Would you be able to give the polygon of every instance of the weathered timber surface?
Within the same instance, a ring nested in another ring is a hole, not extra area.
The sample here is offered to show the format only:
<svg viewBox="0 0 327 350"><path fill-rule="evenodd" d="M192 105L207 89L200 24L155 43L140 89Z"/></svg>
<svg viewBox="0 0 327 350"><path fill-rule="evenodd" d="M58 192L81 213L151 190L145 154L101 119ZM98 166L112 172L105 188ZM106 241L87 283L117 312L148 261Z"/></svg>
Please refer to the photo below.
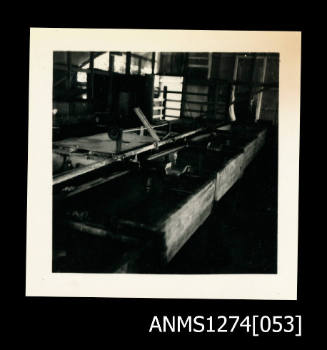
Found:
<svg viewBox="0 0 327 350"><path fill-rule="evenodd" d="M102 226L109 229L116 234L130 235L141 239L146 243L155 239L157 255L162 257L165 262L169 261L209 215L213 204L215 185L214 177L195 177L169 178L155 174L151 175L140 173L136 173L127 178L118 180L117 182L83 195L71 202L73 206L66 211L66 217L73 220Z"/></svg>
<svg viewBox="0 0 327 350"><path fill-rule="evenodd" d="M223 196L241 177L243 173L244 169L243 164L244 166L244 153L240 153L231 159L227 162L226 166L217 172L216 180L215 193L215 201L219 201Z"/></svg>
<svg viewBox="0 0 327 350"><path fill-rule="evenodd" d="M240 137L240 135L231 135L229 139L227 136L224 143L230 145L234 148L239 148L239 153L235 156L230 158L227 162L222 169L217 172L216 188L215 193L215 201L219 201L227 192L242 176L246 168L254 158L262 147L265 141L266 134L266 130L262 130L248 138L244 137Z"/></svg>
<svg viewBox="0 0 327 350"><path fill-rule="evenodd" d="M189 164L191 168L190 173L179 176L166 176L158 172L149 170L151 166L144 171L136 171L129 175L80 195L68 202L65 217L70 220L78 220L99 226L109 230L113 235L137 238L137 245L123 252L113 260L113 255L107 258L113 272L156 272L153 270L170 261L203 223L211 212L214 200L218 201L235 183L242 176L245 169L261 148L265 140L265 130L259 131L249 136L233 133L219 135L216 141L218 147L221 142L224 147L219 147L215 150L208 150L204 147L183 149L178 151L177 165ZM104 240L103 245L112 245L113 241ZM159 162L158 159L149 162Z"/></svg>
<svg viewBox="0 0 327 350"><path fill-rule="evenodd" d="M254 158L262 147L265 141L266 134L266 130L262 130L262 131L258 133L254 140L249 143L244 149L244 159L245 157L244 165L245 169Z"/></svg>
<svg viewBox="0 0 327 350"><path fill-rule="evenodd" d="M162 263L168 263L190 237L202 224L209 215L211 211L214 199L215 182L213 178L186 178L175 179L165 186L165 194L158 197L152 197L151 200L142 202L140 206L120 217L119 222L121 232L141 229L146 236L150 237L156 236L156 244L157 254L161 254Z"/></svg>
<svg viewBox="0 0 327 350"><path fill-rule="evenodd" d="M171 260L191 236L202 224L208 217L212 209L214 196L215 184L214 180L211 180L197 192L185 201L184 205L180 208L172 215L170 217L166 218L163 231L164 232L166 249L165 256L167 261Z"/></svg>
<svg viewBox="0 0 327 350"><path fill-rule="evenodd" d="M107 134L108 133L101 133L96 135L81 137L76 137L62 140L54 142L54 145L58 147L62 146L69 147L78 147L89 151L113 154L117 153L117 146L116 141L111 140ZM129 150L149 144L153 143L152 137L148 136L142 136L132 132L130 133L124 133L122 139L121 148L119 152L129 151Z"/></svg>

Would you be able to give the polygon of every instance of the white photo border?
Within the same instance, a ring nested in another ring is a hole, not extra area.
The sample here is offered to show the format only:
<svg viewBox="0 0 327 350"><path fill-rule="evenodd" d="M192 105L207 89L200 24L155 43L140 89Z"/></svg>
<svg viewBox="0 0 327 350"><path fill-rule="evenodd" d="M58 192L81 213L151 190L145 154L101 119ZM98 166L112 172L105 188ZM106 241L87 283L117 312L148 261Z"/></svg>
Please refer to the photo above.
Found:
<svg viewBox="0 0 327 350"><path fill-rule="evenodd" d="M297 300L298 218L299 154L300 113L301 32L251 31L156 30L126 29L84 29L30 28L29 118L27 221L26 272L26 296L96 297L139 298L225 299ZM164 275L140 274L95 274L73 273L52 273L52 97L53 51L113 51L228 52L274 52L280 54L279 85L279 114L278 205L278 274L272 274Z"/></svg>

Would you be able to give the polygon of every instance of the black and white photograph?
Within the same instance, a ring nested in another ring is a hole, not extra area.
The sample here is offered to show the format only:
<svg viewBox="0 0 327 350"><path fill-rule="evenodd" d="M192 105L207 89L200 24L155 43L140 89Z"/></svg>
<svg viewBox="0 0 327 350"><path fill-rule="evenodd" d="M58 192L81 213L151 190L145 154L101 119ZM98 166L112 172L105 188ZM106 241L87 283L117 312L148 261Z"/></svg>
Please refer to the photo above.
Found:
<svg viewBox="0 0 327 350"><path fill-rule="evenodd" d="M279 53L153 52L62 52L53 53L53 272L145 273L277 273L277 191L278 97Z"/></svg>
<svg viewBox="0 0 327 350"><path fill-rule="evenodd" d="M49 281L58 285L56 292L48 286L27 287L31 295L95 296L165 296L163 285L168 289L167 296L210 298L219 297L232 298L257 294L263 298L296 297L297 213L297 191L299 116L296 109L300 91L291 87L291 96L284 84L299 85L299 62L300 42L298 33L220 32L176 31L176 36L170 31L123 31L119 41L120 30L74 30L71 37L69 30L61 29L61 40L50 42L58 33L44 28L48 47L42 46L42 30L35 29L31 39L31 80L30 105L30 132L34 130L36 137L29 137L29 168L40 159L44 167L29 171L29 188L36 185L40 194L30 191L27 249L27 275L30 286L45 282L45 270ZM45 115L34 101L46 102ZM36 247L36 230L42 231L43 237ZM44 269L43 277L33 275L36 268ZM38 207L38 220L32 220L34 206ZM273 286L279 281L285 282L285 289ZM152 37L159 36L155 44L147 36ZM295 110L289 107L287 103L296 104Z"/></svg>

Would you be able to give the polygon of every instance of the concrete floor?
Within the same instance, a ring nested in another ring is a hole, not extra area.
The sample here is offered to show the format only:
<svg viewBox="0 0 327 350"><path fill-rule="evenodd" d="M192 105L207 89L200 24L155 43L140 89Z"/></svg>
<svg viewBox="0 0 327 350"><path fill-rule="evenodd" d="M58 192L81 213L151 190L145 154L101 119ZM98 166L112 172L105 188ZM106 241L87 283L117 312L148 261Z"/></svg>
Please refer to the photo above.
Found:
<svg viewBox="0 0 327 350"><path fill-rule="evenodd" d="M269 136L265 146L249 166L244 175L235 185L214 207L210 216L168 265L165 273L200 273L277 273L277 146L276 137Z"/></svg>

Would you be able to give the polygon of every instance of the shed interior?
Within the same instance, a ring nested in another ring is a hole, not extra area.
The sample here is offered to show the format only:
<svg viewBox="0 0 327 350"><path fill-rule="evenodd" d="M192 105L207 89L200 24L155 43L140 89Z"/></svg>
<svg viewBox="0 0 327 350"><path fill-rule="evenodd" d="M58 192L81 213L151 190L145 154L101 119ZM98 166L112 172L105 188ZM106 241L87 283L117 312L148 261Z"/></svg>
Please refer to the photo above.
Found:
<svg viewBox="0 0 327 350"><path fill-rule="evenodd" d="M99 52L54 51L53 59L53 272L60 272L206 274L211 273L277 273L277 203L279 53L173 52Z"/></svg>

